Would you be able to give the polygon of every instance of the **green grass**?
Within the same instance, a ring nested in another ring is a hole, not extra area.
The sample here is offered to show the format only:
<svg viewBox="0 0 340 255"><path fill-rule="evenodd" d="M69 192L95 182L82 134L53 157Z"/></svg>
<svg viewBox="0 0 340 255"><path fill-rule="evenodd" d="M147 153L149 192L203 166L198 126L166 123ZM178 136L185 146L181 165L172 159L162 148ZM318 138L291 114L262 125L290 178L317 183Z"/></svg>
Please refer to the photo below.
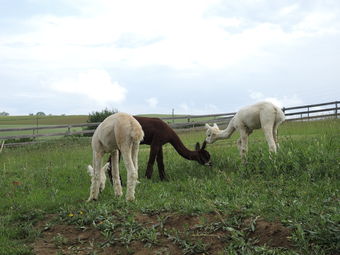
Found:
<svg viewBox="0 0 340 255"><path fill-rule="evenodd" d="M48 129L41 129L33 132L32 130L26 130L6 131L2 131L0 134L1 134L0 138L1 140L1 136L5 136L24 135L43 134L61 133L63 132L67 133L68 129L69 128L52 128ZM2 125L1 128L22 128L31 127L33 126L27 125ZM80 131L83 129L80 127L74 127L70 129L71 132L75 132ZM53 137L43 137L39 139L54 139L55 137L51 136ZM49 125L44 125L44 127L47 127L51 125Z"/></svg>
<svg viewBox="0 0 340 255"><path fill-rule="evenodd" d="M25 125L29 126L46 125L54 125L73 124L86 123L88 119L88 115L65 115L57 116L53 115L55 116L0 116L0 128L4 125Z"/></svg>
<svg viewBox="0 0 340 255"><path fill-rule="evenodd" d="M96 226L102 233L109 245L118 241L128 247L133 240L141 240L151 246L157 246L159 233L159 228L148 229L136 223L131 216L137 213L157 214L161 217L164 212L188 215L201 215L213 212L217 212L224 217L222 224L214 227L227 229L230 234L224 248L225 254L336 254L340 248L340 209L339 205L340 199L340 122L333 120L308 122L286 122L279 128L280 151L271 158L261 130L255 132L250 137L247 163L242 165L235 143L239 135L235 134L231 139L219 141L207 147L212 157L213 167L209 168L181 158L171 146L166 145L164 149L164 158L168 182L160 182L156 165L152 180L146 180L144 176L149 150L148 146L141 145L139 157L139 167L140 183L136 189L136 201L128 204L124 198L115 198L113 190L108 183L106 188L95 203L84 203L89 194L90 179L85 168L91 161L91 149L88 139L64 139L43 144L16 148L6 148L0 156L0 254L33 254L30 244L41 234L33 225L49 214L58 215L56 224L72 224L85 229L97 222ZM236 219L253 219L258 217L271 221L279 221L292 231L291 240L294 246L290 250L253 245ZM169 231L162 234L182 248L183 254L191 254L203 252L208 248L202 243L194 243L182 233ZM188 147L193 148L195 143L204 141L204 131L186 132L179 134ZM59 245L68 240L58 234L53 241ZM122 229L120 237L113 237L113 228ZM121 165L123 182L126 183L126 169ZM205 231L213 226L204 224Z"/></svg>

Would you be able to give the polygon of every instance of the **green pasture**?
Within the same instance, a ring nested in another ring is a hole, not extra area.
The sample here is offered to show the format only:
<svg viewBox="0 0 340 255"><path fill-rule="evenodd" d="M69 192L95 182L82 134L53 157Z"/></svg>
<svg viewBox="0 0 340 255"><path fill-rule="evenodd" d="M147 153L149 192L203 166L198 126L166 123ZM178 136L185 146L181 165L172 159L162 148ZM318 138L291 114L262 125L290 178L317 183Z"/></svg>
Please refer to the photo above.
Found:
<svg viewBox="0 0 340 255"><path fill-rule="evenodd" d="M88 115L62 115L58 116L55 115L51 116L0 116L0 128L2 128L7 125L16 125L33 126L54 125L75 124L86 123L88 119Z"/></svg>
<svg viewBox="0 0 340 255"><path fill-rule="evenodd" d="M91 147L88 139L67 137L45 143L15 148L5 148L0 155L0 254L35 254L35 244L59 226L72 227L84 235L90 231L97 231L100 235L96 241L86 239L70 240L64 233L56 233L48 245L60 254L109 254L110 248L118 254L138 254L137 244L141 244L147 254L297 254L334 255L340 252L340 120L327 120L308 122L285 122L279 129L280 151L275 155L270 155L261 130L254 132L249 139L249 151L246 163L241 161L236 145L237 133L227 140L222 140L208 146L213 165L208 167L186 160L179 156L172 146L166 145L163 150L167 181L160 182L156 164L152 179L147 181L144 176L150 147L144 145L140 146L139 161L139 182L136 189L136 202L126 202L124 197L116 198L108 181L97 202L85 203L89 195L90 179L85 168L92 160ZM273 246L270 242L260 243L254 236L259 221L280 224L290 233L288 237L289 246ZM188 148L193 149L196 142L203 142L206 133L202 131L186 131L179 134L183 142ZM173 214L184 223L177 229L166 229ZM191 217L198 217L198 222L188 227L183 221ZM143 217L153 218L152 224L142 224L138 221ZM121 161L122 181L126 184L126 171ZM217 235L222 241L213 247L212 243L216 241ZM179 253L171 253L170 247L175 247ZM216 218L214 222L209 221L212 215ZM163 248L164 241L169 245Z"/></svg>
<svg viewBox="0 0 340 255"><path fill-rule="evenodd" d="M43 129L33 130L33 128L54 126L55 125L68 125L86 123L88 120L88 116L84 115L64 115L60 116L0 116L0 140L5 140L6 143L11 143L33 141L44 141L63 137L63 135L53 136L43 136L32 138L16 139L3 139L2 137L8 136L31 135L62 133L66 135L68 131L75 132L82 131L82 127L75 127L68 130L68 128L59 128ZM208 118L181 119L175 120L175 123L191 122L204 121L208 122L212 118ZM142 116L152 117L156 117L160 118L165 117L171 117L171 115L159 114L148 114ZM7 129L10 128L32 128L32 130L25 130L3 131L1 129ZM173 123L173 120L166 120L167 123ZM175 117L181 117L185 115L175 115Z"/></svg>
<svg viewBox="0 0 340 255"><path fill-rule="evenodd" d="M16 126L36 126L55 125L74 124L87 123L88 115L59 115L61 116L53 115L49 116L0 116L0 129L10 125L11 126L15 125ZM172 115L168 114L144 114L139 116L152 117L163 118L172 117ZM212 119L209 117L205 117L201 118L192 118L189 120L190 122L195 121L208 121ZM188 119L179 119L174 121L175 123L188 122ZM187 115L174 115L174 117L184 117ZM167 120L168 123L172 123L172 120Z"/></svg>

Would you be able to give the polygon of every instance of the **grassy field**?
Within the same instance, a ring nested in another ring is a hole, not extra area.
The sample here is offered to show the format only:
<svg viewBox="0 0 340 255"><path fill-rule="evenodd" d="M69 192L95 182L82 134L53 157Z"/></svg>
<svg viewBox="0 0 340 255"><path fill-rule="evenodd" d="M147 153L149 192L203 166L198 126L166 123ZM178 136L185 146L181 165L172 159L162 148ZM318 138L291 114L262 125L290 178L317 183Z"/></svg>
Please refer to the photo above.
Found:
<svg viewBox="0 0 340 255"><path fill-rule="evenodd" d="M0 128L4 128L8 126L23 126L32 127L50 125L76 124L85 123L87 122L89 115L64 115L58 116L54 115L52 116L0 116ZM157 117L159 118L172 117L172 115L162 114L145 114L140 116L151 117ZM212 118L207 117L203 118L199 118L191 119L191 121L208 121ZM175 120L176 123L185 122L189 121L186 119ZM173 115L176 117L182 117L186 115ZM168 120L169 123L173 121Z"/></svg>
<svg viewBox="0 0 340 255"><path fill-rule="evenodd" d="M0 128L6 125L24 125L28 126L47 125L54 125L73 124L86 123L88 119L89 115L62 115L58 116L55 115L51 116L0 116ZM172 115L160 114L146 114L141 116L162 118L163 117L172 117ZM186 118L182 120L176 120L176 122L187 121ZM175 115L175 117L181 117L185 115ZM205 120L206 118L200 118Z"/></svg>
<svg viewBox="0 0 340 255"><path fill-rule="evenodd" d="M53 115L55 116L0 116L0 128L6 125L23 125L27 126L48 125L54 125L73 124L86 123L88 119L88 115L65 115L57 116Z"/></svg>
<svg viewBox="0 0 340 255"><path fill-rule="evenodd" d="M136 201L127 203L124 198L116 198L109 183L97 202L85 203L89 195L90 179L85 168L91 161L91 150L88 138L69 138L36 145L17 148L6 148L0 155L0 254L283 254L339 254L340 248L340 177L340 122L334 120L309 122L286 122L279 128L280 152L270 158L262 132L258 130L250 136L247 163L242 164L235 144L237 133L230 139L217 142L207 148L212 157L213 167L206 167L181 158L169 144L164 149L164 159L168 181L160 182L156 165L151 181L144 178L149 147L141 146L139 157L140 184L136 187ZM204 131L187 131L179 134L188 148L193 148L195 143L204 141ZM126 171L121 163L122 180L126 184Z"/></svg>

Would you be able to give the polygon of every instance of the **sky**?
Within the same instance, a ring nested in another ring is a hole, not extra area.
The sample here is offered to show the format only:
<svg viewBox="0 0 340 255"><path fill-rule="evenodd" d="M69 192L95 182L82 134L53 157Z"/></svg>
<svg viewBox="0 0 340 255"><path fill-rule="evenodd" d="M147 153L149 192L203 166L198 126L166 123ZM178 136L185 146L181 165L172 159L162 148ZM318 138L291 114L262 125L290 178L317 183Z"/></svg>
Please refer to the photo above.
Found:
<svg viewBox="0 0 340 255"><path fill-rule="evenodd" d="M280 106L286 107L340 100L340 1L336 0L181 0L95 0L0 0L0 112L6 112L12 115L26 115L39 112L55 115L87 114L105 109L114 109L132 114L171 114L173 109L175 114L208 114L233 112L246 105L265 100L269 100Z"/></svg>

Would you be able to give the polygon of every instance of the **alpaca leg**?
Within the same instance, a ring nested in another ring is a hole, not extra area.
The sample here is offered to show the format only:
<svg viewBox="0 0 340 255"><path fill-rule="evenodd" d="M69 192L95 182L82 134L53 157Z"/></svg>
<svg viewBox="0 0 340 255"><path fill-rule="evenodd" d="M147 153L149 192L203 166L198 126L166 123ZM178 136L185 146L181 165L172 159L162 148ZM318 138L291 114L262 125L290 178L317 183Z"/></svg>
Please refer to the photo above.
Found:
<svg viewBox="0 0 340 255"><path fill-rule="evenodd" d="M272 152L276 153L277 150L276 145L273 134L273 127L271 125L267 125L263 127L263 129L265 136L267 142L269 147L269 151Z"/></svg>
<svg viewBox="0 0 340 255"><path fill-rule="evenodd" d="M138 172L138 157L139 147L139 143L133 143L132 148L132 158L134 165L135 168Z"/></svg>
<svg viewBox="0 0 340 255"><path fill-rule="evenodd" d="M164 169L163 155L163 151L161 146L159 150L160 151L158 151L156 159L157 159L157 163L159 172L160 179L163 181L166 177Z"/></svg>
<svg viewBox="0 0 340 255"><path fill-rule="evenodd" d="M107 174L108 174L111 185L113 186L113 182L112 169L112 157L110 154L110 158L109 156L107 163L108 161L109 165L107 169Z"/></svg>
<svg viewBox="0 0 340 255"><path fill-rule="evenodd" d="M106 169L105 164L104 166L100 168L100 185L99 189L101 193L105 188L106 179L106 175L105 171Z"/></svg>
<svg viewBox="0 0 340 255"><path fill-rule="evenodd" d="M241 158L244 158L248 151L248 134L245 129L240 129L240 137L238 143L240 143L239 147L240 151L240 154Z"/></svg>
<svg viewBox="0 0 340 255"><path fill-rule="evenodd" d="M117 150L111 154L111 168L112 180L114 187L115 195L118 196L122 196L123 193L122 190L120 178L119 171L119 151Z"/></svg>
<svg viewBox="0 0 340 255"><path fill-rule="evenodd" d="M145 176L149 179L151 179L153 171L153 167L156 157L157 154L160 148L158 145L151 144L150 153L147 168Z"/></svg>
<svg viewBox="0 0 340 255"><path fill-rule="evenodd" d="M260 114L260 118L261 126L264 132L265 137L269 147L269 151L272 152L276 153L276 144L274 138L275 136L273 130L274 130L276 114L274 111L268 111L264 112L261 112Z"/></svg>
<svg viewBox="0 0 340 255"><path fill-rule="evenodd" d="M134 166L133 159L132 161L131 149L124 149L126 150L122 150L122 153L123 157L127 172L127 190L126 199L127 201L131 201L135 199L135 189L137 182L138 177L138 173L135 167Z"/></svg>
<svg viewBox="0 0 340 255"><path fill-rule="evenodd" d="M100 185L100 180L101 164L102 154L98 152L93 152L93 174L91 180L90 196L89 197L87 201L97 200L98 198L99 191Z"/></svg>
<svg viewBox="0 0 340 255"><path fill-rule="evenodd" d="M241 151L241 146L242 142L241 141L241 136L237 141L237 146L239 151Z"/></svg>
<svg viewBox="0 0 340 255"><path fill-rule="evenodd" d="M274 127L273 128L273 135L277 150L278 148L279 150L278 135L278 128L280 124L281 123L275 123Z"/></svg>

